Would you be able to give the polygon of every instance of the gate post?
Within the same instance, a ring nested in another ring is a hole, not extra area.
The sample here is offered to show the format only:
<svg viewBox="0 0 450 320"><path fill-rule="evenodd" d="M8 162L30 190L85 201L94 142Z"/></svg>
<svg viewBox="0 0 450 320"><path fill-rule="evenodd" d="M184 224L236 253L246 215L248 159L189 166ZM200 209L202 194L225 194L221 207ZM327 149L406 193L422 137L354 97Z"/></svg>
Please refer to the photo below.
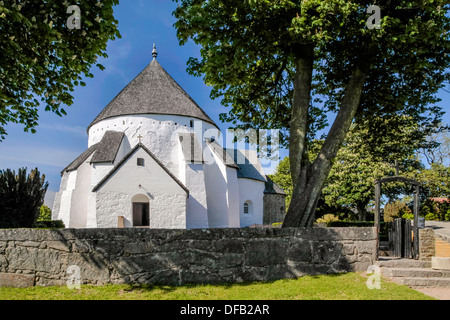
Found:
<svg viewBox="0 0 450 320"><path fill-rule="evenodd" d="M381 210L380 206L381 196L381 183L378 179L375 182L375 209L374 226L376 229L376 260L378 260L379 254L379 242L380 224L380 220Z"/></svg>
<svg viewBox="0 0 450 320"><path fill-rule="evenodd" d="M414 251L413 258L415 259L419 259L419 231L418 224L420 201L420 187L419 185L415 185L414 200L414 221L413 232L414 240L413 238Z"/></svg>

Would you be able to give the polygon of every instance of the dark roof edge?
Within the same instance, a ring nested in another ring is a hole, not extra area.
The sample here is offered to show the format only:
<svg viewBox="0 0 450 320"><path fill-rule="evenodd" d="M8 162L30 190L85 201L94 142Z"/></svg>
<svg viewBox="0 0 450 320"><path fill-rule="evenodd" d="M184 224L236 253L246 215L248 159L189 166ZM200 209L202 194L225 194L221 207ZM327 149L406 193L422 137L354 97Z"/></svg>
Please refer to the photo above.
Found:
<svg viewBox="0 0 450 320"><path fill-rule="evenodd" d="M98 145L98 144L99 143L95 144L90 147L81 154L61 171L61 177L64 173L69 172L76 171L83 162L87 159L95 152ZM80 161L80 164L79 164L75 167L71 169L67 169L69 168L75 163L78 161Z"/></svg>
<svg viewBox="0 0 450 320"><path fill-rule="evenodd" d="M266 183L266 187L264 191L264 194L276 194L280 195L287 196L287 193L277 184L268 176L266 175L267 182Z"/></svg>
<svg viewBox="0 0 450 320"><path fill-rule="evenodd" d="M182 182L158 159L156 157L152 152L141 143L139 143L119 162L118 162L116 166L97 184L92 190L92 192L97 192L106 182L135 152L140 148L147 152L152 159L167 173L189 196L189 191L185 185Z"/></svg>
<svg viewBox="0 0 450 320"><path fill-rule="evenodd" d="M227 167L233 168L238 170L241 168L235 163L234 159L231 159L231 158L224 148L218 143L214 140L215 141L211 141L210 139L205 139L207 145L210 146L210 150L212 150L219 158L223 164ZM227 162L225 158L229 158L233 162L231 163L225 163ZM222 151L223 150L222 155L217 148L221 150Z"/></svg>

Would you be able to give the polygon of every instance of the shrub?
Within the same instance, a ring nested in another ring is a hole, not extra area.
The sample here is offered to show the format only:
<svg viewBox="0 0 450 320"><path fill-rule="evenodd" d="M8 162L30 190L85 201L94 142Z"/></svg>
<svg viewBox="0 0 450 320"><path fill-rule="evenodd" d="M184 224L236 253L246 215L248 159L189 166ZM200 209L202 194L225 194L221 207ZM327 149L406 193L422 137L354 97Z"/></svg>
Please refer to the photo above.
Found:
<svg viewBox="0 0 450 320"><path fill-rule="evenodd" d="M61 229L65 228L63 221L59 220L40 220L42 221L38 221L34 224L34 228L45 229Z"/></svg>
<svg viewBox="0 0 450 320"><path fill-rule="evenodd" d="M40 208L39 216L37 220L38 221L51 220L51 216L52 214L51 210L48 206L44 205L43 204Z"/></svg>
<svg viewBox="0 0 450 320"><path fill-rule="evenodd" d="M317 223L327 223L335 221L339 221L339 218L336 216L332 214L325 214L324 216L316 220Z"/></svg>
<svg viewBox="0 0 450 320"><path fill-rule="evenodd" d="M28 175L26 167L18 170L18 173L9 169L0 172L0 228L31 228L36 221L39 215L39 210L44 201L44 197L48 187L48 182L45 182L45 175L41 175L37 168L33 170Z"/></svg>

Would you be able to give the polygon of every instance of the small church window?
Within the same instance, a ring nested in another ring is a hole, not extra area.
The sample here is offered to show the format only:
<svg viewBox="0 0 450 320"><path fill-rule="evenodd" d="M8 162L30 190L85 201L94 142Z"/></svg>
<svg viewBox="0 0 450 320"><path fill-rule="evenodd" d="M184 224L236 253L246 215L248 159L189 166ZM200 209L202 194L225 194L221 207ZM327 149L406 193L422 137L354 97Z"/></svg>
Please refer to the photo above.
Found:
<svg viewBox="0 0 450 320"><path fill-rule="evenodd" d="M190 120L190 126L191 128L194 127L194 121L192 120Z"/></svg>
<svg viewBox="0 0 450 320"><path fill-rule="evenodd" d="M138 158L137 161L137 166L145 167L143 166L145 166L145 162L143 158Z"/></svg>
<svg viewBox="0 0 450 320"><path fill-rule="evenodd" d="M243 213L246 214L252 214L253 209L252 206L252 202L249 200L247 200L243 205Z"/></svg>

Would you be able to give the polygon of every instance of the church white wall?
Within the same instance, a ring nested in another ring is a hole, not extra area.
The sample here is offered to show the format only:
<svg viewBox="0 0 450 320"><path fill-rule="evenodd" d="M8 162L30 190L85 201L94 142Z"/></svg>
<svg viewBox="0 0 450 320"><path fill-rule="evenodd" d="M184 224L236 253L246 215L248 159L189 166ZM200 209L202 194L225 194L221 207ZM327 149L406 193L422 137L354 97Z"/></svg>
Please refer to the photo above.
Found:
<svg viewBox="0 0 450 320"><path fill-rule="evenodd" d="M128 139L125 135L118 150L118 151L116 155L115 162L114 160L113 166L114 166L124 158L132 148Z"/></svg>
<svg viewBox="0 0 450 320"><path fill-rule="evenodd" d="M110 163L98 163L96 164L92 164L92 170L90 182L91 186L91 190L111 171L114 167L114 165Z"/></svg>
<svg viewBox="0 0 450 320"><path fill-rule="evenodd" d="M209 226L211 228L227 228L229 224L228 197L227 193L228 191L228 186L226 178L227 176L227 168L214 152L212 152L209 147L205 151L205 157L207 151L209 156L204 166L205 183L207 203Z"/></svg>
<svg viewBox="0 0 450 320"><path fill-rule="evenodd" d="M74 190L76 186L77 171L73 171L64 173L63 178L62 187L64 188L63 191L60 191L60 204L58 214L58 216L54 219L63 221L65 226L68 227L70 226L70 220L72 199L72 195Z"/></svg>
<svg viewBox="0 0 450 320"><path fill-rule="evenodd" d="M75 189L76 185L77 173L77 171L72 171L68 173L68 176L66 190L71 190Z"/></svg>
<svg viewBox="0 0 450 320"><path fill-rule="evenodd" d="M195 131L199 137L207 130L216 129L214 125L194 118L181 116L150 114L148 115L138 115L122 116L106 119L92 126L89 130L89 147L96 143L100 142L105 132L109 130L125 132L126 138L128 139L131 149L139 143L139 136L142 136L141 142L175 175L179 177L183 176L179 172L179 161L180 157L179 140L178 132L191 132ZM194 121L194 127L191 128L191 120Z"/></svg>
<svg viewBox="0 0 450 320"><path fill-rule="evenodd" d="M186 179L185 186L190 190L190 195L187 202L186 225L188 229L199 228L208 228L209 225L208 218L207 202L204 171L203 170L203 164L187 164L185 167L185 175Z"/></svg>
<svg viewBox="0 0 450 320"><path fill-rule="evenodd" d="M62 193L66 190L67 186L67 182L69 174L66 172L64 172L61 178L61 180L59 192L56 193L55 198L53 205L52 212L52 220L59 220L61 201Z"/></svg>
<svg viewBox="0 0 450 320"><path fill-rule="evenodd" d="M72 193L70 212L70 224L65 226L71 228L85 228L87 223L88 203L88 195L92 189L91 184L91 174L92 168L90 162L92 155L78 167L75 182L76 189L75 187Z"/></svg>
<svg viewBox="0 0 450 320"><path fill-rule="evenodd" d="M97 223L97 218L96 214L97 208L97 194L93 192L89 192L88 197L87 204L88 210L87 208L86 228L97 228L98 224Z"/></svg>
<svg viewBox="0 0 450 320"><path fill-rule="evenodd" d="M96 201L97 227L102 228L117 227L118 216L124 216L127 223L132 222L132 199L135 195L142 194L146 195L150 200L150 228L186 229L186 213L187 193L142 149L138 149L108 180L97 192ZM145 167L137 167L137 158L143 158L145 162Z"/></svg>
<svg viewBox="0 0 450 320"><path fill-rule="evenodd" d="M240 227L239 203L240 195L239 188L239 184L237 176L237 170L234 168L226 167L227 181L227 187L228 209L228 227L232 228L236 228Z"/></svg>
<svg viewBox="0 0 450 320"><path fill-rule="evenodd" d="M239 201L240 223L240 227L247 227L256 224L263 224L263 210L264 212L263 200L265 187L265 183L261 181L243 178L239 178ZM251 209L248 214L244 213L244 203L247 201L251 201Z"/></svg>

